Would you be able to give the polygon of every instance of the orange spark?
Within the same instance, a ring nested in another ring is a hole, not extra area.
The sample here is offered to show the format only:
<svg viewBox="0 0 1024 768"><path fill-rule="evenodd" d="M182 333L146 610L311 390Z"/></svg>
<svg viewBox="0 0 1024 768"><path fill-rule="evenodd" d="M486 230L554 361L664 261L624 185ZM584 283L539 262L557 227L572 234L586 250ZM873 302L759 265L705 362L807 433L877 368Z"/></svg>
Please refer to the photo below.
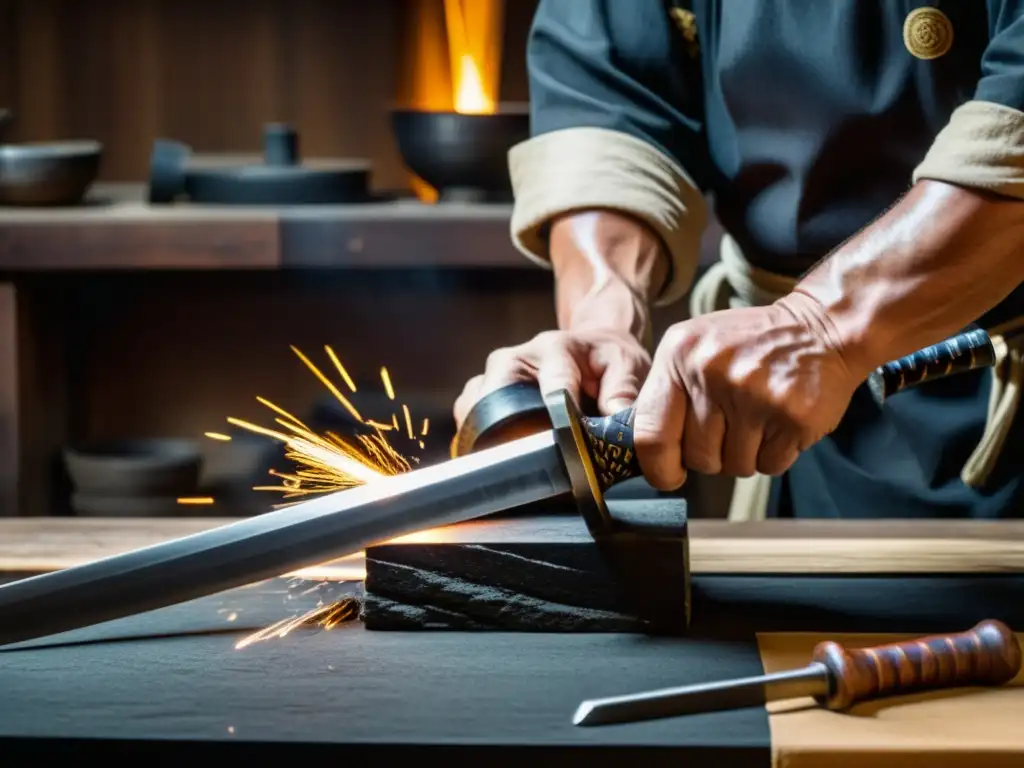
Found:
<svg viewBox="0 0 1024 768"><path fill-rule="evenodd" d="M331 493L411 470L411 463L389 443L385 432L399 430L398 415L393 412L390 424L364 419L331 381L298 348L292 347L293 352L350 413L362 423L374 430L373 434L358 434L352 439L345 439L331 432L318 434L287 410L262 397L256 400L277 415L273 420L278 429L263 426L229 416L228 423L253 433L268 437L282 443L285 448L284 456L295 465L290 473L271 469L270 474L280 484L255 486L254 490L278 492L287 503L312 494ZM358 615L359 603L355 598L347 597L329 605L322 605L305 614L280 621L241 640L235 647L239 649L264 640L283 637L296 628L313 626L329 629ZM339 568L340 563L325 565L334 575L344 573L347 580L362 579L366 571L354 563ZM325 348L339 374L354 393L356 387L330 346ZM407 405L403 404L402 409L409 438L415 440L412 415ZM394 390L386 368L381 368L381 377L389 397L394 400ZM424 418L420 435L426 435L429 429L429 421ZM420 439L417 443L422 450L425 443Z"/></svg>
<svg viewBox="0 0 1024 768"><path fill-rule="evenodd" d="M308 431L310 429L291 413L262 397L257 396L256 401L282 416L289 421Z"/></svg>
<svg viewBox="0 0 1024 768"><path fill-rule="evenodd" d="M325 345L325 350L338 372L352 393L356 393L357 389L355 384L330 345Z"/></svg>
<svg viewBox="0 0 1024 768"><path fill-rule="evenodd" d="M395 400L395 394L389 373L386 367L382 367L380 371L380 375L387 395L390 400Z"/></svg>
<svg viewBox="0 0 1024 768"><path fill-rule="evenodd" d="M351 403L323 373L299 350L292 345L291 349L309 369L334 396L342 405L358 422L363 423L363 418Z"/></svg>
<svg viewBox="0 0 1024 768"><path fill-rule="evenodd" d="M214 497L181 497L176 500L177 504L184 505L210 505L215 503Z"/></svg>
<svg viewBox="0 0 1024 768"><path fill-rule="evenodd" d="M409 439L411 440L415 439L415 435L413 431L411 416L408 406L403 403L402 408L405 419L406 426Z"/></svg>
<svg viewBox="0 0 1024 768"><path fill-rule="evenodd" d="M283 638L293 630L302 627L316 627L328 632L339 624L357 617L359 610L359 601L350 595L341 600L327 605L322 604L302 615L281 620L240 640L235 647L237 651L255 643L275 638Z"/></svg>

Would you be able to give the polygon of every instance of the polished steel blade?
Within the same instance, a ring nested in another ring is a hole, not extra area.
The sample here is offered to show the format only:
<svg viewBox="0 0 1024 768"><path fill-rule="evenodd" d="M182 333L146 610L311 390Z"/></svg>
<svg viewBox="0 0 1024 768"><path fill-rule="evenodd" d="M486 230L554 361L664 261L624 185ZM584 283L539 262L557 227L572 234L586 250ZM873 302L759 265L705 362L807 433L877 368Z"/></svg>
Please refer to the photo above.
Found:
<svg viewBox="0 0 1024 768"><path fill-rule="evenodd" d="M583 701L579 706L573 718L573 724L581 726L591 726L630 722L762 705L767 701L827 694L829 685L828 671L823 664L814 663L805 668L761 676L663 689L628 695Z"/></svg>
<svg viewBox="0 0 1024 768"><path fill-rule="evenodd" d="M17 642L88 626L190 600L357 553L368 546L403 535L471 519L570 491L570 482L553 433L545 432L440 464L380 480L190 536L83 565L0 586L0 644Z"/></svg>

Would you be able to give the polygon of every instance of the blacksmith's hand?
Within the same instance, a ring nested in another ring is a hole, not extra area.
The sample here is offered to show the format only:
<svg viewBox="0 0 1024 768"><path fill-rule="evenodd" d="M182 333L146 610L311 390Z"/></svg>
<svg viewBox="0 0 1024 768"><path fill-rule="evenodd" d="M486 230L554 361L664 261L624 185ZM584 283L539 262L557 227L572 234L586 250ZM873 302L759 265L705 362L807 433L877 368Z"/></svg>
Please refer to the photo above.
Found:
<svg viewBox="0 0 1024 768"><path fill-rule="evenodd" d="M461 425L473 405L487 394L509 384L535 380L544 393L566 388L579 403L584 394L595 400L602 414L608 415L631 406L650 367L650 355L630 332L601 329L582 331L544 331L523 345L494 350L488 358L484 373L469 380L454 406L454 414L457 425Z"/></svg>
<svg viewBox="0 0 1024 768"><path fill-rule="evenodd" d="M655 353L651 370L635 403L635 439L638 458L648 483L661 490L675 490L685 482L687 469L710 475L750 476L756 473L778 475L788 469L802 452L836 428L848 406L853 393L863 377L851 373L826 314L814 300L796 292L770 306L720 311L677 324L667 331Z"/></svg>

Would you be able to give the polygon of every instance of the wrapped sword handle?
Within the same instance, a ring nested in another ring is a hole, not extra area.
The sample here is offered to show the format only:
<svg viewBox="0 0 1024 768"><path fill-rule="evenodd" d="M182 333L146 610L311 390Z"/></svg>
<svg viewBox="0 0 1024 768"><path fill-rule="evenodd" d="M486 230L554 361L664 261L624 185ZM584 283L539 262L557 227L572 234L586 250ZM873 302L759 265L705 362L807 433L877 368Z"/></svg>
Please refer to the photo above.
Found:
<svg viewBox="0 0 1024 768"><path fill-rule="evenodd" d="M985 329L974 328L881 366L869 376L867 383L872 396L880 406L890 396L913 387L927 380L933 380L996 365L1000 349L1005 343L1000 336L990 336ZM631 407L617 413L604 417L583 417L583 426L588 442L589 453L602 491L642 473L635 453L633 426L636 411Z"/></svg>
<svg viewBox="0 0 1024 768"><path fill-rule="evenodd" d="M998 358L997 348L1002 342L1001 337L991 337L984 329L976 328L958 334L943 341L882 365L868 377L867 385L873 398L880 406L890 396L915 386L927 380L935 380L981 368L995 366Z"/></svg>
<svg viewBox="0 0 1024 768"><path fill-rule="evenodd" d="M1022 652L1015 634L1003 622L988 620L963 633L927 637L870 648L848 649L837 643L829 641L818 644L813 651L813 661L824 665L829 672L830 690L828 695L819 698L819 703L833 710L845 709L860 701L921 691L972 686L998 686L1013 680L1022 669Z"/></svg>
<svg viewBox="0 0 1024 768"><path fill-rule="evenodd" d="M594 417L584 416L582 420L583 432L586 437L589 456L594 467L599 486L602 492L613 486L642 474L635 450L633 426L635 417L635 409L631 407L606 417Z"/></svg>

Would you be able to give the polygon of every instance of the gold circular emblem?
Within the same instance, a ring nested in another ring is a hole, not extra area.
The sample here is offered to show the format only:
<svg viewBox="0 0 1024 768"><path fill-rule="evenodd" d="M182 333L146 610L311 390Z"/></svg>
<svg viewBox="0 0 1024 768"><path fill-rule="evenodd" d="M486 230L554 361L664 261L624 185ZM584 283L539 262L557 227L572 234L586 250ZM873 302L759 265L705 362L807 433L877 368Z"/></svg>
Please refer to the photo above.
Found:
<svg viewBox="0 0 1024 768"><path fill-rule="evenodd" d="M953 27L948 17L939 10L931 7L922 7L914 10L906 18L903 30L904 43L908 51L918 59L928 60L940 57L950 50L953 40Z"/></svg>

